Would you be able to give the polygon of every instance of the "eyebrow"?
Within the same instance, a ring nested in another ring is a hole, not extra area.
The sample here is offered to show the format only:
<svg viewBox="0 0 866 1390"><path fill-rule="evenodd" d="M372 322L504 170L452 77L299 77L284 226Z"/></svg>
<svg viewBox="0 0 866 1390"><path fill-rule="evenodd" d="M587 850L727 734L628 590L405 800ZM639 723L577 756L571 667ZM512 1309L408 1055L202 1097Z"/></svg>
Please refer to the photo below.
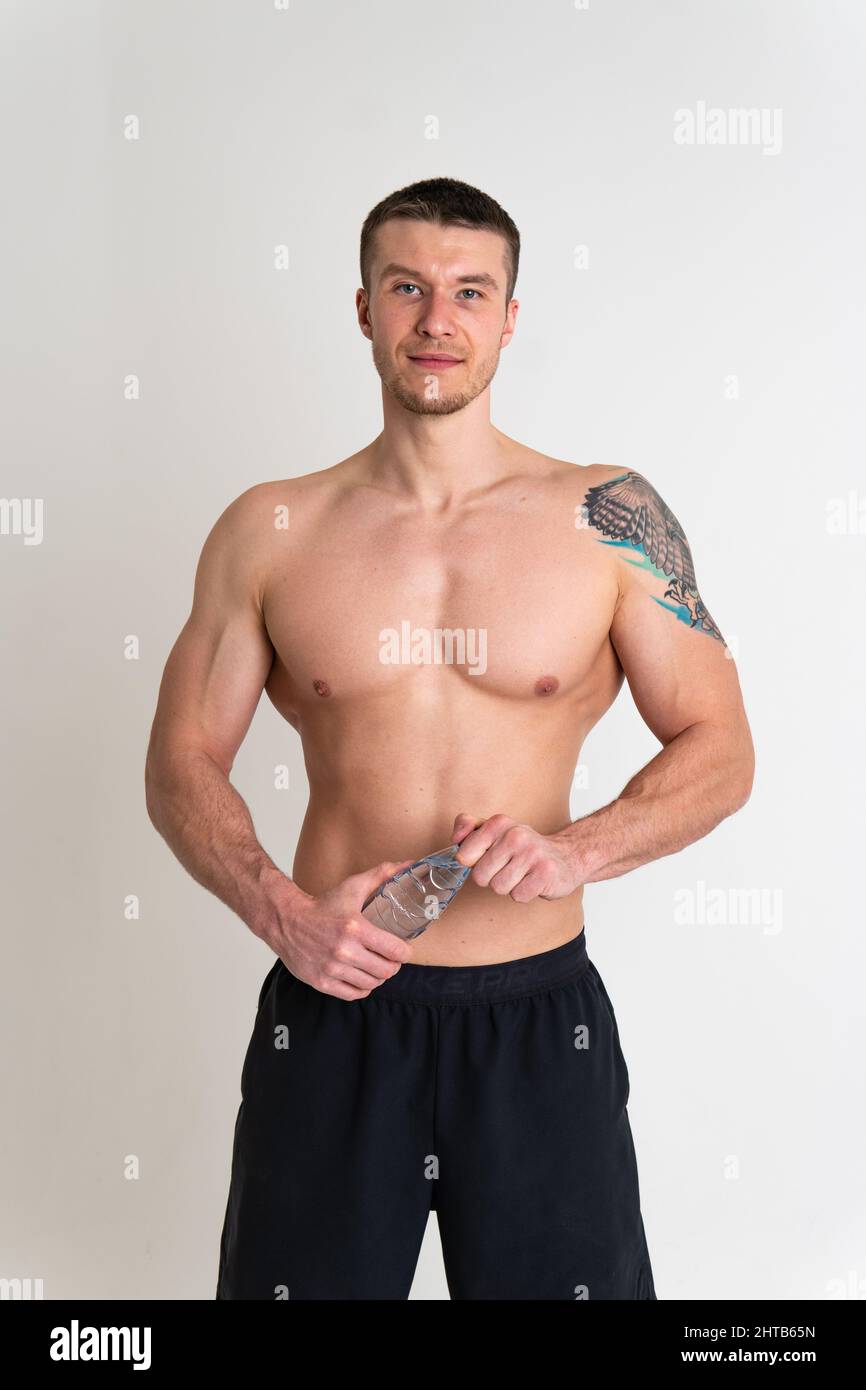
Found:
<svg viewBox="0 0 866 1390"><path fill-rule="evenodd" d="M457 284L465 284L482 285L496 292L499 288L498 283L493 276L486 272L457 276ZM381 273L380 279L384 279L396 274L408 276L413 282L425 283L424 278L418 271L393 262L386 265Z"/></svg>

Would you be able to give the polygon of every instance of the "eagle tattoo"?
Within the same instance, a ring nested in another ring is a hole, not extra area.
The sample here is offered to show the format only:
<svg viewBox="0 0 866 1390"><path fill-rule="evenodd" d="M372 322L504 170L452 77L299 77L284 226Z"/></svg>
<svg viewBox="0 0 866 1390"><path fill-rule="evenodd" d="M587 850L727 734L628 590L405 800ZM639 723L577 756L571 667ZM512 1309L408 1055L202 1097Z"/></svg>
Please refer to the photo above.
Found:
<svg viewBox="0 0 866 1390"><path fill-rule="evenodd" d="M652 566L670 581L664 598L674 600L676 607L659 599L655 601L677 613L682 620L724 642L722 634L701 599L697 588L691 552L683 530L675 515L652 486L638 472L629 472L588 489L582 510L586 523L612 539L608 544L628 545L643 551Z"/></svg>

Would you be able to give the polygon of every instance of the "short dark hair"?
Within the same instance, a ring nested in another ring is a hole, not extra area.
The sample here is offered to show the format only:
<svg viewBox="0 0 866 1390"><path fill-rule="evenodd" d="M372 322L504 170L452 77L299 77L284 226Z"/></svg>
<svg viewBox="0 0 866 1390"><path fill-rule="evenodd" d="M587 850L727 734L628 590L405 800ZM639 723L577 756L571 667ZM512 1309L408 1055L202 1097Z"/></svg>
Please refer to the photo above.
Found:
<svg viewBox="0 0 866 1390"><path fill-rule="evenodd" d="M375 230L389 218L400 217L446 225L457 225L494 231L504 237L508 248L506 261L508 272L506 303L512 298L517 277L520 246L519 232L513 220L495 200L471 185L450 178L434 178L416 182L394 192L378 203L368 214L362 227L360 245L360 265L362 286L369 293L369 276Z"/></svg>

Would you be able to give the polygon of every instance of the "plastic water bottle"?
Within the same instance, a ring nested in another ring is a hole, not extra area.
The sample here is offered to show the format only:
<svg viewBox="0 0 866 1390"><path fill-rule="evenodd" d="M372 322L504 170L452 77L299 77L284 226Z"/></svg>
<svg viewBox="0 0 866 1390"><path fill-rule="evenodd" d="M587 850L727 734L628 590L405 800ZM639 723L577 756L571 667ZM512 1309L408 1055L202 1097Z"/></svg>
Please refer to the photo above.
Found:
<svg viewBox="0 0 866 1390"><path fill-rule="evenodd" d="M469 876L471 868L460 863L454 858L459 845L453 844L447 848L424 857L403 869L383 884L364 903L360 913L370 922L407 940L415 938L440 917Z"/></svg>

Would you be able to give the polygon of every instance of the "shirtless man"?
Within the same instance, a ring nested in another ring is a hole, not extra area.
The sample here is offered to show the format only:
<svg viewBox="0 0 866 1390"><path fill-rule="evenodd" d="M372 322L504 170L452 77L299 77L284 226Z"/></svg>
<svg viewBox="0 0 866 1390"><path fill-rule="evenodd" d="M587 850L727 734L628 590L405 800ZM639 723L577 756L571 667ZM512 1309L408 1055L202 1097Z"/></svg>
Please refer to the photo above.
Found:
<svg viewBox="0 0 866 1390"><path fill-rule="evenodd" d="M466 184L435 178L396 192L371 211L362 231L358 320L382 382L383 430L367 447L327 470L250 487L218 519L199 558L191 613L166 663L146 764L147 805L152 821L186 869L274 950L243 1069L216 1298L406 1299L430 1209L437 1211L450 1295L459 1299L655 1299L634 1151L626 1108L630 1083L610 999L585 946L582 885L617 876L696 841L746 802L752 785L753 748L733 659L698 593L686 535L651 483L636 471L598 464L586 468L543 455L506 436L490 423L490 383L517 321L518 230L499 204ZM302 739L310 798L290 878L266 855L229 773L263 690ZM585 737L614 701L624 679L661 749L609 805L570 823L569 791ZM412 941L370 924L359 912L367 897L401 865L456 841L472 875L442 917ZM434 644L437 629L464 635L465 647Z"/></svg>

